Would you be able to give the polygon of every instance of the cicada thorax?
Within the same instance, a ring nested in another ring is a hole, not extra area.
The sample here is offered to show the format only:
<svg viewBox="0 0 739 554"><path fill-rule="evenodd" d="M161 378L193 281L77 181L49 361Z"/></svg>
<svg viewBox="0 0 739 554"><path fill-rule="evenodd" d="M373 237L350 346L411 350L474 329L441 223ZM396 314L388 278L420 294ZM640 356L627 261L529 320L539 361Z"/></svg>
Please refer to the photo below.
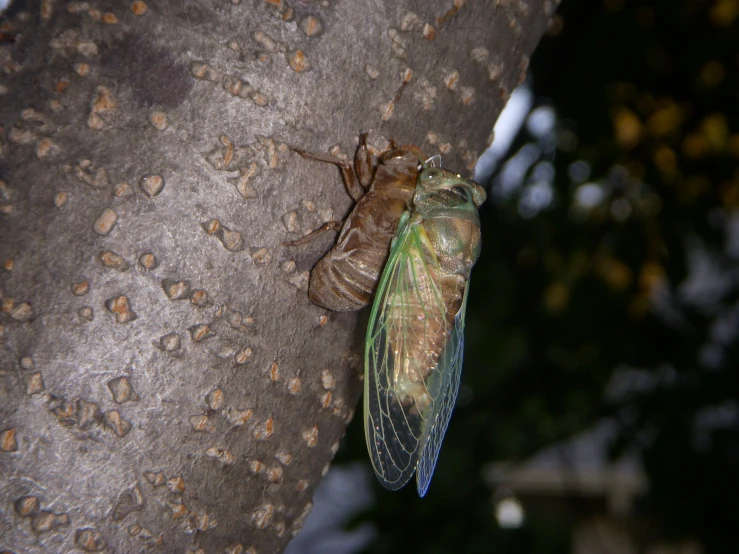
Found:
<svg viewBox="0 0 739 554"><path fill-rule="evenodd" d="M314 303L334 311L350 311L357 310L369 304L377 287L380 275L387 260L391 241L397 230L398 224L414 193L419 172L419 157L424 155L416 147L401 147L386 151L380 157L372 179L367 191L358 201L343 225L335 246L321 259L311 272L309 296ZM358 150L355 165L359 168L367 158L363 143Z"/></svg>

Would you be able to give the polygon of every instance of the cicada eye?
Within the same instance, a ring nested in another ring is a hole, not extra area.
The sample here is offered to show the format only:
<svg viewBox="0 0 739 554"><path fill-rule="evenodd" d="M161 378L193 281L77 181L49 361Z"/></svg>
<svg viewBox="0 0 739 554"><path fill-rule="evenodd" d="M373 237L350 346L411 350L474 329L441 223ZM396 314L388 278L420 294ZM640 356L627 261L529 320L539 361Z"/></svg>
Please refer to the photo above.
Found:
<svg viewBox="0 0 739 554"><path fill-rule="evenodd" d="M421 180L430 180L440 178L442 175L442 171L436 168L432 168L424 171L421 176Z"/></svg>

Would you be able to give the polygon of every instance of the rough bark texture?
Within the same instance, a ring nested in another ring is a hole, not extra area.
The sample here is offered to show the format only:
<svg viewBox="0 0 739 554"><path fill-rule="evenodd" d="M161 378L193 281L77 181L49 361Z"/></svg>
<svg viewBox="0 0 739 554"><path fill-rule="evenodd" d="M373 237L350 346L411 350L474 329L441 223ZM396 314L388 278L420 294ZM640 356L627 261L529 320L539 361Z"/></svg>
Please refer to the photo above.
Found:
<svg viewBox="0 0 739 554"><path fill-rule="evenodd" d="M453 2L449 0L305 1L256 0L39 2L22 6L17 5L3 21L0 49L0 121L3 126L0 163L1 356L0 423L0 547L16 552L138 551L159 545L167 552L274 552L282 550L310 510L312 493L333 456L360 395L362 329L357 314L335 315L310 304L305 293L309 269L329 247L330 237L302 249L281 246L327 220L345 215L351 204L335 168L298 157L287 144L323 152L338 144L340 153L352 155L359 131L370 131L370 143L382 147L386 136L442 155L446 167L469 172L488 142L491 128L509 93L525 76L528 59L556 6L552 0L513 0Z"/></svg>

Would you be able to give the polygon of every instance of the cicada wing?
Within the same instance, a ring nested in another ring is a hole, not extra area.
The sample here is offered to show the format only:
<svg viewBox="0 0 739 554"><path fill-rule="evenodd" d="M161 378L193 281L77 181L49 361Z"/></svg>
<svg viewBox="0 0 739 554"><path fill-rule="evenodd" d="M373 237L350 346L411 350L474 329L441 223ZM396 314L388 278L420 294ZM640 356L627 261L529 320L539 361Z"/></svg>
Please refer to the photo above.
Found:
<svg viewBox="0 0 739 554"><path fill-rule="evenodd" d="M419 351L429 353L434 360L433 345L446 331L445 309L438 277L439 269L438 262L422 225L412 224L404 217L379 284L368 327L365 352L365 430L368 448L377 477L386 488L393 490L400 488L412 477L424 447L424 440L429 434L429 417L440 394L450 387L436 376L436 361L419 360ZM431 367L431 375L424 376L418 367Z"/></svg>
<svg viewBox="0 0 739 554"><path fill-rule="evenodd" d="M458 392L463 361L464 345L464 327L467 297L469 286L469 280L465 287L463 302L459 311L456 315L449 339L441 356L435 377L440 380L439 394L432 404L428 415L425 433L421 440L422 448L417 465L417 489L420 497L424 496L430 483L437 461L441 446L455 403Z"/></svg>

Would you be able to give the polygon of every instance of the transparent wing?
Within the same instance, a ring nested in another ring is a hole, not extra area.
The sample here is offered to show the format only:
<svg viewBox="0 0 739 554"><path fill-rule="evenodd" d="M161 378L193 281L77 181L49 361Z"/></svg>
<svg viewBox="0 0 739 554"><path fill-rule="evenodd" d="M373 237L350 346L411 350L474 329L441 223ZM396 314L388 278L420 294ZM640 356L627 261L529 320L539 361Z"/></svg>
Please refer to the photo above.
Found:
<svg viewBox="0 0 739 554"><path fill-rule="evenodd" d="M420 497L424 496L428 488L438 457L441 446L455 403L459 387L463 359L464 345L464 322L469 284L469 279L465 287L463 304L455 317L451 335L445 347L438 366L439 375L442 381L438 399L434 402L433 411L429 415L425 435L422 440L423 449L419 458L417 468L417 489Z"/></svg>
<svg viewBox="0 0 739 554"><path fill-rule="evenodd" d="M458 314L451 325L447 316L440 285L438 261L422 226L410 223L405 216L379 284L368 327L365 355L365 429L368 448L376 474L383 486L392 490L402 487L419 467L418 490L423 496L429 483L458 388L461 365L463 320Z"/></svg>

